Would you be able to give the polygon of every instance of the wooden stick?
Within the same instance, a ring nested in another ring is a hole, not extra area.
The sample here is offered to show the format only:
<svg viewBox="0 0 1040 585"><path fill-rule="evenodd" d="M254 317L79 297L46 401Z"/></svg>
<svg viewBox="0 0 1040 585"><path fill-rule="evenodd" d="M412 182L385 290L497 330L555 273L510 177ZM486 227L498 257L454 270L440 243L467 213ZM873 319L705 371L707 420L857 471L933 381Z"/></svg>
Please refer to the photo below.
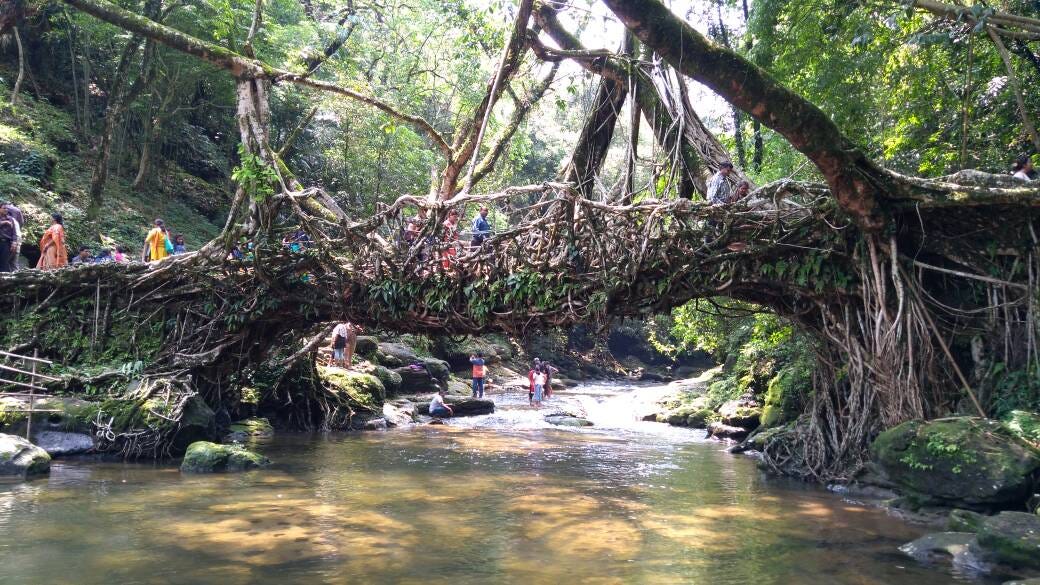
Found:
<svg viewBox="0 0 1040 585"><path fill-rule="evenodd" d="M0 350L0 355L23 360L29 360L47 364L53 365L53 362L47 360L34 357L30 357L12 353Z"/></svg>
<svg viewBox="0 0 1040 585"><path fill-rule="evenodd" d="M0 384L9 384L21 387L30 388L34 390L39 390L46 391L47 389L45 388L11 380L0 378Z"/></svg>
<svg viewBox="0 0 1040 585"><path fill-rule="evenodd" d="M34 375L34 373L16 368L11 366L0 364L0 370L5 370L27 375ZM37 373L36 372L35 376L48 381L58 382L62 380L57 378ZM34 369L36 362L32 362Z"/></svg>

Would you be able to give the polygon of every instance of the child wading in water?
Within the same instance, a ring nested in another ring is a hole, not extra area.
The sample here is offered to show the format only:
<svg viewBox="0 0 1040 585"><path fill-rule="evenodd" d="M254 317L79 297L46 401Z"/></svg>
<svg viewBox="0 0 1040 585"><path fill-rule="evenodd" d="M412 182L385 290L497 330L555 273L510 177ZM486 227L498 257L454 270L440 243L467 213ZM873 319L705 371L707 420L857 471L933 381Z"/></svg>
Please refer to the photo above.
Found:
<svg viewBox="0 0 1040 585"><path fill-rule="evenodd" d="M483 398L485 385L485 361L482 352L478 352L470 357L470 362L472 366L472 398Z"/></svg>
<svg viewBox="0 0 1040 585"><path fill-rule="evenodd" d="M536 407L540 407L543 399L544 386L546 381L546 375L543 369L540 367L535 371L534 378L534 404Z"/></svg>

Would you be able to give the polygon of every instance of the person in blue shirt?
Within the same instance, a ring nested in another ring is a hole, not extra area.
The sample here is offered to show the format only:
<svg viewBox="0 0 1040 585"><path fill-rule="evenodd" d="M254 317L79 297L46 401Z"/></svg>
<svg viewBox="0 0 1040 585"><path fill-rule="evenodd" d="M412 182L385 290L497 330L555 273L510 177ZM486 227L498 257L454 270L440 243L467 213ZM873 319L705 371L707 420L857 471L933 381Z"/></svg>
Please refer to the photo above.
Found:
<svg viewBox="0 0 1040 585"><path fill-rule="evenodd" d="M475 247L479 246L489 237L491 230L491 226L487 219L489 211L488 206L482 206L477 217L474 220L472 227L473 235L471 245Z"/></svg>

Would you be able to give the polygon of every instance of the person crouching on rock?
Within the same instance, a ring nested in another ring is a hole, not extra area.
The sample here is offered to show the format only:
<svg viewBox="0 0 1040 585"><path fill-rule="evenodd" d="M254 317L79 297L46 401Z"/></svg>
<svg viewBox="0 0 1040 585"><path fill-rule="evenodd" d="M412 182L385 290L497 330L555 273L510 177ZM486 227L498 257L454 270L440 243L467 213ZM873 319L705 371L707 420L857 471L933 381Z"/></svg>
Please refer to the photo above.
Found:
<svg viewBox="0 0 1040 585"><path fill-rule="evenodd" d="M485 382L485 360L481 351L475 354L470 356L469 360L472 366L472 398L484 398Z"/></svg>
<svg viewBox="0 0 1040 585"><path fill-rule="evenodd" d="M435 394L430 403L429 412L430 416L437 418L447 418L453 416L453 409L444 402L445 389L440 389L437 394Z"/></svg>

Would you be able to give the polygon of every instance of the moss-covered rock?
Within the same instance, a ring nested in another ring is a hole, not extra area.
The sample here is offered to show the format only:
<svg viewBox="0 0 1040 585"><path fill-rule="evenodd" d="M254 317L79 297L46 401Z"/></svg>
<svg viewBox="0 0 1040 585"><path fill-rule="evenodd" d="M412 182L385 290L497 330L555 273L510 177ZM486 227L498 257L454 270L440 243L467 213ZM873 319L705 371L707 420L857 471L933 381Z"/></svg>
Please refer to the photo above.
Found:
<svg viewBox="0 0 1040 585"><path fill-rule="evenodd" d="M753 402L741 399L726 401L717 410L720 422L729 427L738 427L749 431L753 430L759 426L762 414L762 409Z"/></svg>
<svg viewBox="0 0 1040 585"><path fill-rule="evenodd" d="M253 438L264 438L274 436L274 428L266 418L249 418L232 423L228 428L227 440L232 441L243 441Z"/></svg>
<svg viewBox="0 0 1040 585"><path fill-rule="evenodd" d="M976 533L985 519L984 515L969 510L959 509L955 509L950 514L947 521L947 529L952 532L965 532Z"/></svg>
<svg viewBox="0 0 1040 585"><path fill-rule="evenodd" d="M402 383L402 378L400 374L384 366L374 366L370 373L380 380L385 390L387 395L394 395L401 391Z"/></svg>
<svg viewBox="0 0 1040 585"><path fill-rule="evenodd" d="M19 478L24 479L28 477L48 473L51 459L47 452L19 436L4 434L0 434L0 478Z"/></svg>
<svg viewBox="0 0 1040 585"><path fill-rule="evenodd" d="M355 354L367 357L374 356L377 352L379 343L377 338L372 336L358 336L355 348Z"/></svg>
<svg viewBox="0 0 1040 585"><path fill-rule="evenodd" d="M1040 516L1022 512L1002 512L997 515L985 518L978 529L977 536L979 545L988 553L1001 562L1019 567L1040 568Z"/></svg>
<svg viewBox="0 0 1040 585"><path fill-rule="evenodd" d="M1005 427L1015 435L1029 442L1035 446L1040 447L1040 414L1020 410L1013 411L1006 417L1002 421Z"/></svg>
<svg viewBox="0 0 1040 585"><path fill-rule="evenodd" d="M186 403L175 435L172 444L172 453L183 453L193 442L213 440L217 437L216 418L215 413L200 396L195 396Z"/></svg>
<svg viewBox="0 0 1040 585"><path fill-rule="evenodd" d="M379 365L395 368L406 366L416 363L422 362L414 349L402 343L386 342L378 343L378 348L374 355Z"/></svg>
<svg viewBox="0 0 1040 585"><path fill-rule="evenodd" d="M707 425L714 421L717 417L716 413L712 410L708 408L700 408L686 418L686 426L693 428L702 429L707 427Z"/></svg>
<svg viewBox="0 0 1040 585"><path fill-rule="evenodd" d="M1040 454L1027 443L1010 432L997 421L972 417L957 417L930 421L910 421L882 433L871 447L872 456L882 467L892 481L918 498L961 507L996 506L1019 504L1029 497L1036 477L1040 470Z"/></svg>
<svg viewBox="0 0 1040 585"><path fill-rule="evenodd" d="M374 375L357 372L334 367L319 367L318 371L323 380L335 391L341 393L351 404L371 412L381 412L386 396L386 391L381 381Z"/></svg>
<svg viewBox="0 0 1040 585"><path fill-rule="evenodd" d="M251 469L265 467L270 464L270 460L263 456L237 445L224 445L203 441L191 443L186 452L180 468L182 472L198 473L229 472L245 471Z"/></svg>
<svg viewBox="0 0 1040 585"><path fill-rule="evenodd" d="M451 374L449 366L446 361L435 358L423 358L421 361L432 376L442 383L447 383Z"/></svg>

